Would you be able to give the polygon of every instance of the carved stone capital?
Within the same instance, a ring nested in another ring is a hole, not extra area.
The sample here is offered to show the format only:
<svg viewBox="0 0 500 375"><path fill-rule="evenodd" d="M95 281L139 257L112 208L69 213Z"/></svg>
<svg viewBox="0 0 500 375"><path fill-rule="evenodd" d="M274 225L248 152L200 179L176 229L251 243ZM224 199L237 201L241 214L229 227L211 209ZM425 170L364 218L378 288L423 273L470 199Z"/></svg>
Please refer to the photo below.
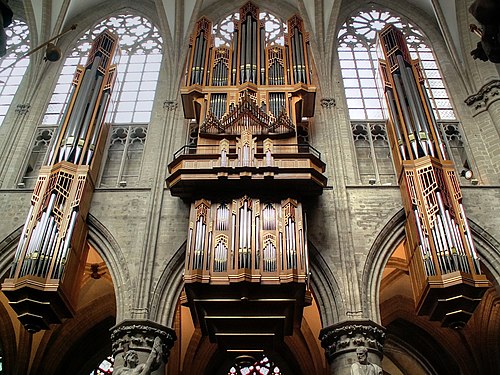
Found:
<svg viewBox="0 0 500 375"><path fill-rule="evenodd" d="M321 329L319 338L330 363L338 356L346 353L355 352L356 348L363 346L367 348L370 352L374 353L381 358L385 336L385 328L369 320L362 320L358 321L354 321L344 322Z"/></svg>
<svg viewBox="0 0 500 375"><path fill-rule="evenodd" d="M28 113L29 112L30 104L26 104L28 103L24 104L18 104L15 109L15 112L19 115L24 115Z"/></svg>
<svg viewBox="0 0 500 375"><path fill-rule="evenodd" d="M123 356L130 350L136 351L140 357L146 358L152 350L155 338L159 338L161 342L161 358L163 363L167 363L170 350L177 338L174 330L151 321L147 320L125 320L111 329L112 351L116 361L115 367L123 362Z"/></svg>
<svg viewBox="0 0 500 375"><path fill-rule="evenodd" d="M178 105L177 101L173 100L166 100L163 104L163 108L169 111L172 111L177 109Z"/></svg>
<svg viewBox="0 0 500 375"><path fill-rule="evenodd" d="M490 105L494 102L500 99L500 80L493 80L486 84L481 87L477 94L472 95L465 99L465 103L472 109L474 115L476 115L487 110Z"/></svg>
<svg viewBox="0 0 500 375"><path fill-rule="evenodd" d="M322 98L320 101L320 103L323 108L327 108L329 109L335 107L336 103L335 99L333 98Z"/></svg>

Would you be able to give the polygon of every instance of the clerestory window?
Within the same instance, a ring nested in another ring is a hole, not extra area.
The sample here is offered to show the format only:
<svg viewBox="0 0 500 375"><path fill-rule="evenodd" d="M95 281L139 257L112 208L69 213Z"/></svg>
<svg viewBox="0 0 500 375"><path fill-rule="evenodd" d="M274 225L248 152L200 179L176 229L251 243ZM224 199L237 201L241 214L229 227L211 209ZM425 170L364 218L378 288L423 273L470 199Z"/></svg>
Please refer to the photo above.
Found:
<svg viewBox="0 0 500 375"><path fill-rule="evenodd" d="M112 124L111 134L100 184L104 187L133 186L138 179L142 163L142 155L147 134L147 126L150 120L162 58L162 40L159 30L145 17L129 14L121 14L106 18L84 34L78 41L66 59L40 127L38 129L23 179L18 186L28 188L33 187L46 152L55 128L61 124L71 94L71 85L77 66L85 64L93 39L106 28L118 35L120 47L120 55L117 59L118 69L117 79L113 92L113 96L105 121Z"/></svg>
<svg viewBox="0 0 500 375"><path fill-rule="evenodd" d="M268 356L264 355L260 360L256 360L254 364L246 365L235 364L229 369L228 375L282 375L282 373L278 366L277 366L270 360Z"/></svg>
<svg viewBox="0 0 500 375"><path fill-rule="evenodd" d="M5 29L7 40L7 50L5 56L1 59L0 66L0 127L3 122L7 112L12 102L23 77L29 64L29 59L27 58L15 61L28 52L30 43L29 36L29 29L27 24L20 20L13 19L12 23Z"/></svg>
<svg viewBox="0 0 500 375"><path fill-rule="evenodd" d="M376 49L376 35L386 24L393 24L404 32L412 58L420 61L427 91L435 117L439 124L443 137L451 140L448 145L454 144L455 150L451 153L458 158L454 160L457 167L468 166L461 135L452 132L458 132L459 126L440 72L433 53L421 31L412 24L388 12L374 9L360 12L349 19L341 28L338 35L338 53L357 158L360 181L364 184L388 184L395 183L395 177L385 123L388 117L385 107L385 102L378 75L378 57Z"/></svg>

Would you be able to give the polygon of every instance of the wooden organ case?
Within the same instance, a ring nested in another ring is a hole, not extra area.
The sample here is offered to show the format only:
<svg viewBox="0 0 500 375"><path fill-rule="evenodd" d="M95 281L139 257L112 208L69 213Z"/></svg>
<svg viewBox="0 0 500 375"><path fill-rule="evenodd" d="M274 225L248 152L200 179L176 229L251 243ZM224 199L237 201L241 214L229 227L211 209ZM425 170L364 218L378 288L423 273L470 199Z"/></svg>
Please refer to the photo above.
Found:
<svg viewBox="0 0 500 375"><path fill-rule="evenodd" d="M270 40L266 18L253 3L246 3L232 20L231 33L226 32L226 43L219 43L215 38L211 22L205 18L198 21L190 43L184 86L181 90L185 118L190 120L190 142L176 153L169 167L170 174L166 182L172 194L191 202L184 277L186 302L190 309L194 322L219 348L234 351L243 351L268 348L278 344L300 326L304 306L310 303L306 226L302 204L303 198L320 195L326 184L325 167L319 154L297 131L307 132L309 118L314 114L315 90L312 81L308 36L299 17L293 16L286 24L280 21L284 29L281 41Z"/></svg>
<svg viewBox="0 0 500 375"><path fill-rule="evenodd" d="M448 158L448 154L441 137L426 91L418 60L412 60L402 32L390 24L378 34L380 54L384 56L380 61L380 69L390 116L388 129L392 152L397 172L407 220L405 226L406 236L405 247L408 260L410 276L418 315L429 315L430 319L440 321L443 326L458 328L466 324L490 284L482 272L462 202L462 194L453 162Z"/></svg>
<svg viewBox="0 0 500 375"><path fill-rule="evenodd" d="M88 251L86 220L109 129L108 125L103 123L116 75L116 65L112 62L117 52L118 38L106 29L95 39L85 66L78 66L73 81L71 97L63 120L45 166L42 167L32 195L31 204L9 275L2 285L2 290L21 322L28 331L36 332L42 329L49 329L50 324L62 323L63 318L73 318Z"/></svg>

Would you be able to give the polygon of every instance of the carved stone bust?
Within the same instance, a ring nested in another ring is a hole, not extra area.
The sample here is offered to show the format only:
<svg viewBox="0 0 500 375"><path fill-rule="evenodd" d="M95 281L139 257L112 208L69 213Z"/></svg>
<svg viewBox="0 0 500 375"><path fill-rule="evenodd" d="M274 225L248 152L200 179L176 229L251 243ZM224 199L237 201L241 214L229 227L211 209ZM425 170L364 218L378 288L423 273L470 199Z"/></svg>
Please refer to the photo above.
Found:
<svg viewBox="0 0 500 375"><path fill-rule="evenodd" d="M154 341L153 346L149 355L145 363L140 364L138 353L134 350L129 350L125 353L123 357L124 361L124 365L114 369L114 374L119 375L150 375L152 371L156 370L161 363L161 339L157 336Z"/></svg>
<svg viewBox="0 0 500 375"><path fill-rule="evenodd" d="M357 347L356 352L358 362L353 363L351 366L351 375L384 375L381 367L368 361L368 349L365 347Z"/></svg>

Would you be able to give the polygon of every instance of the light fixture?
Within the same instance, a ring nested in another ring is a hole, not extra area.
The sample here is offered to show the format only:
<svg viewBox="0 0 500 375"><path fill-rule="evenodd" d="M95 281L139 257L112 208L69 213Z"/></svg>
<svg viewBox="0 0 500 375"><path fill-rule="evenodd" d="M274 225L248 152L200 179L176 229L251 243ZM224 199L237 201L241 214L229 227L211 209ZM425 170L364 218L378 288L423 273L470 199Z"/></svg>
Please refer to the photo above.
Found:
<svg viewBox="0 0 500 375"><path fill-rule="evenodd" d="M127 186L127 182L126 180L122 180L119 182L119 186L121 187L125 187Z"/></svg>
<svg viewBox="0 0 500 375"><path fill-rule="evenodd" d="M376 183L376 179L374 178L370 178L368 181L368 182L370 185L374 185Z"/></svg>
<svg viewBox="0 0 500 375"><path fill-rule="evenodd" d="M61 52L59 48L52 42L57 39L69 32L75 30L78 24L73 24L70 28L62 32L56 36L43 43L31 50L24 54L8 65L0 69L0 73L1 73L8 69L19 62L21 60L29 56L47 45L47 48L44 59L51 62L59 60L61 56Z"/></svg>
<svg viewBox="0 0 500 375"><path fill-rule="evenodd" d="M471 180L473 176L473 172L469 169L465 169L461 171L460 175L463 177L467 180Z"/></svg>
<svg viewBox="0 0 500 375"><path fill-rule="evenodd" d="M52 43L48 43L47 46L45 54L45 61L48 61L53 62L58 61L61 57L62 54L60 48L56 46L56 45Z"/></svg>

